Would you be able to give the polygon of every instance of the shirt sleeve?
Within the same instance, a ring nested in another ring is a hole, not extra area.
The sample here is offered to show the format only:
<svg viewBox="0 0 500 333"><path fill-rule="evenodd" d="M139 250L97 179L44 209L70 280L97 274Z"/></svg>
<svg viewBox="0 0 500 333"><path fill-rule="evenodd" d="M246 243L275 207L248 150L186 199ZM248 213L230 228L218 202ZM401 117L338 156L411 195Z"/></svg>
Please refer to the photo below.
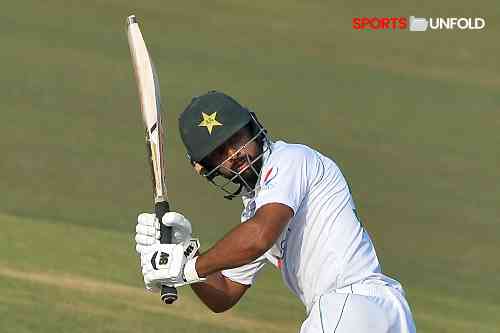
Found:
<svg viewBox="0 0 500 333"><path fill-rule="evenodd" d="M257 209L269 203L280 203L286 205L292 209L296 214L308 190L308 169L314 161L310 153L302 149L294 148L287 152L282 152L265 165L260 182L260 188L255 199Z"/></svg>
<svg viewBox="0 0 500 333"><path fill-rule="evenodd" d="M252 285L255 281L259 271L263 268L267 261L267 258L263 255L250 263L236 268L224 270L220 273L224 276L235 282L245 285Z"/></svg>

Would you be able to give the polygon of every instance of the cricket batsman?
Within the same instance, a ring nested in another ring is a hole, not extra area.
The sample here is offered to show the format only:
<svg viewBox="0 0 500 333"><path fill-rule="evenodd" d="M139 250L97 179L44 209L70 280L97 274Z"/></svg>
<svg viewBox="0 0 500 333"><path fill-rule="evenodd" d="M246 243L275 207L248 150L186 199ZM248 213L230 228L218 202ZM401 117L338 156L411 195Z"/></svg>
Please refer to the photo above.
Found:
<svg viewBox="0 0 500 333"><path fill-rule="evenodd" d="M189 284L202 302L215 312L223 312L234 306L255 281L258 273L268 261L278 267L286 285L305 305L307 316L300 329L300 333L407 333L417 331L402 287L399 282L383 274L371 239L358 218L348 184L340 169L332 159L307 146L272 140L254 114L231 97L221 92L211 91L204 95L195 97L179 117L180 133L195 171L220 189L229 200L240 196L243 202L242 221L205 253L198 252L199 242L191 238L191 223L182 215L175 212L167 213L160 222L172 227L174 244L159 244L159 222L153 214L140 213L136 229L136 249L140 256L145 285L148 291L158 292L162 285L178 287Z"/></svg>

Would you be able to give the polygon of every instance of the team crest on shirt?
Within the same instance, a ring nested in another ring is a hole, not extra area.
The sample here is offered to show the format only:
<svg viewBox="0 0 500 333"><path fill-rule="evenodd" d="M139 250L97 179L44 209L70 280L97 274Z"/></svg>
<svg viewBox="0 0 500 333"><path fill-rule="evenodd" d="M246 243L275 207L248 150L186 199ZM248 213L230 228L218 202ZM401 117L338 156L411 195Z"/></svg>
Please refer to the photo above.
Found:
<svg viewBox="0 0 500 333"><path fill-rule="evenodd" d="M262 183L262 188L264 189L270 187L272 180L276 177L278 172L278 168L273 166L272 166L264 173L264 177Z"/></svg>

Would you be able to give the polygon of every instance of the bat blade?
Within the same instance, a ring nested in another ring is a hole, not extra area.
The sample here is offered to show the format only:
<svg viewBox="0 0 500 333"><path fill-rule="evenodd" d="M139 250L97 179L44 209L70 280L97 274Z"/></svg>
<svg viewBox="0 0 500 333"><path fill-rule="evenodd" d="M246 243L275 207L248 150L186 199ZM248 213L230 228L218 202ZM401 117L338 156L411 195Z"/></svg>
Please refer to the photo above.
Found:
<svg viewBox="0 0 500 333"><path fill-rule="evenodd" d="M167 193L164 170L165 166L163 148L163 128L161 118L161 101L158 77L146 46L136 18L133 14L127 18L128 28L128 41L133 63L134 73L137 84L140 101L142 118L146 129L146 137L150 151L152 162L153 172L154 198L156 202L167 200Z"/></svg>
<svg viewBox="0 0 500 333"><path fill-rule="evenodd" d="M127 33L129 46L132 59L135 77L137 84L141 108L141 112L146 132L146 143L152 177L153 192L156 217L161 221L164 214L169 211L169 206L167 193L163 142L164 134L161 116L161 102L158 76L146 46L135 15L132 15L127 18ZM161 298L164 303L169 304L173 303L177 298L177 291L174 287L162 286L161 294ZM171 243L172 237L172 227L166 227L160 222L160 243Z"/></svg>
<svg viewBox="0 0 500 333"><path fill-rule="evenodd" d="M157 113L161 110L160 95L157 74L149 54L135 15L132 15L127 18L128 28L127 34L129 46L132 58L135 76L139 90L139 94L141 102L141 109L145 125L151 127L156 121Z"/></svg>

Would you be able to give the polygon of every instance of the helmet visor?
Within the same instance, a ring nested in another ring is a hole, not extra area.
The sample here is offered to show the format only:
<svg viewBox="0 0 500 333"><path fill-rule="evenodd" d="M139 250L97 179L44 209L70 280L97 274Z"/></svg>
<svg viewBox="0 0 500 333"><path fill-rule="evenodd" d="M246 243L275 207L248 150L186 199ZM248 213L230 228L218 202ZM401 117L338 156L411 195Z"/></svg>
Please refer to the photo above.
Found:
<svg viewBox="0 0 500 333"><path fill-rule="evenodd" d="M242 145L233 147L234 152L205 174L208 180L227 194L231 196L245 195L251 193L254 189L257 182L262 164L262 159L264 155L270 148L266 141L265 129L260 128L255 135ZM260 147L256 156L252 156L247 153L247 150L253 142L264 142ZM238 161L235 163L228 163L231 161ZM225 165L232 165L231 169ZM261 135L265 138L260 140Z"/></svg>

